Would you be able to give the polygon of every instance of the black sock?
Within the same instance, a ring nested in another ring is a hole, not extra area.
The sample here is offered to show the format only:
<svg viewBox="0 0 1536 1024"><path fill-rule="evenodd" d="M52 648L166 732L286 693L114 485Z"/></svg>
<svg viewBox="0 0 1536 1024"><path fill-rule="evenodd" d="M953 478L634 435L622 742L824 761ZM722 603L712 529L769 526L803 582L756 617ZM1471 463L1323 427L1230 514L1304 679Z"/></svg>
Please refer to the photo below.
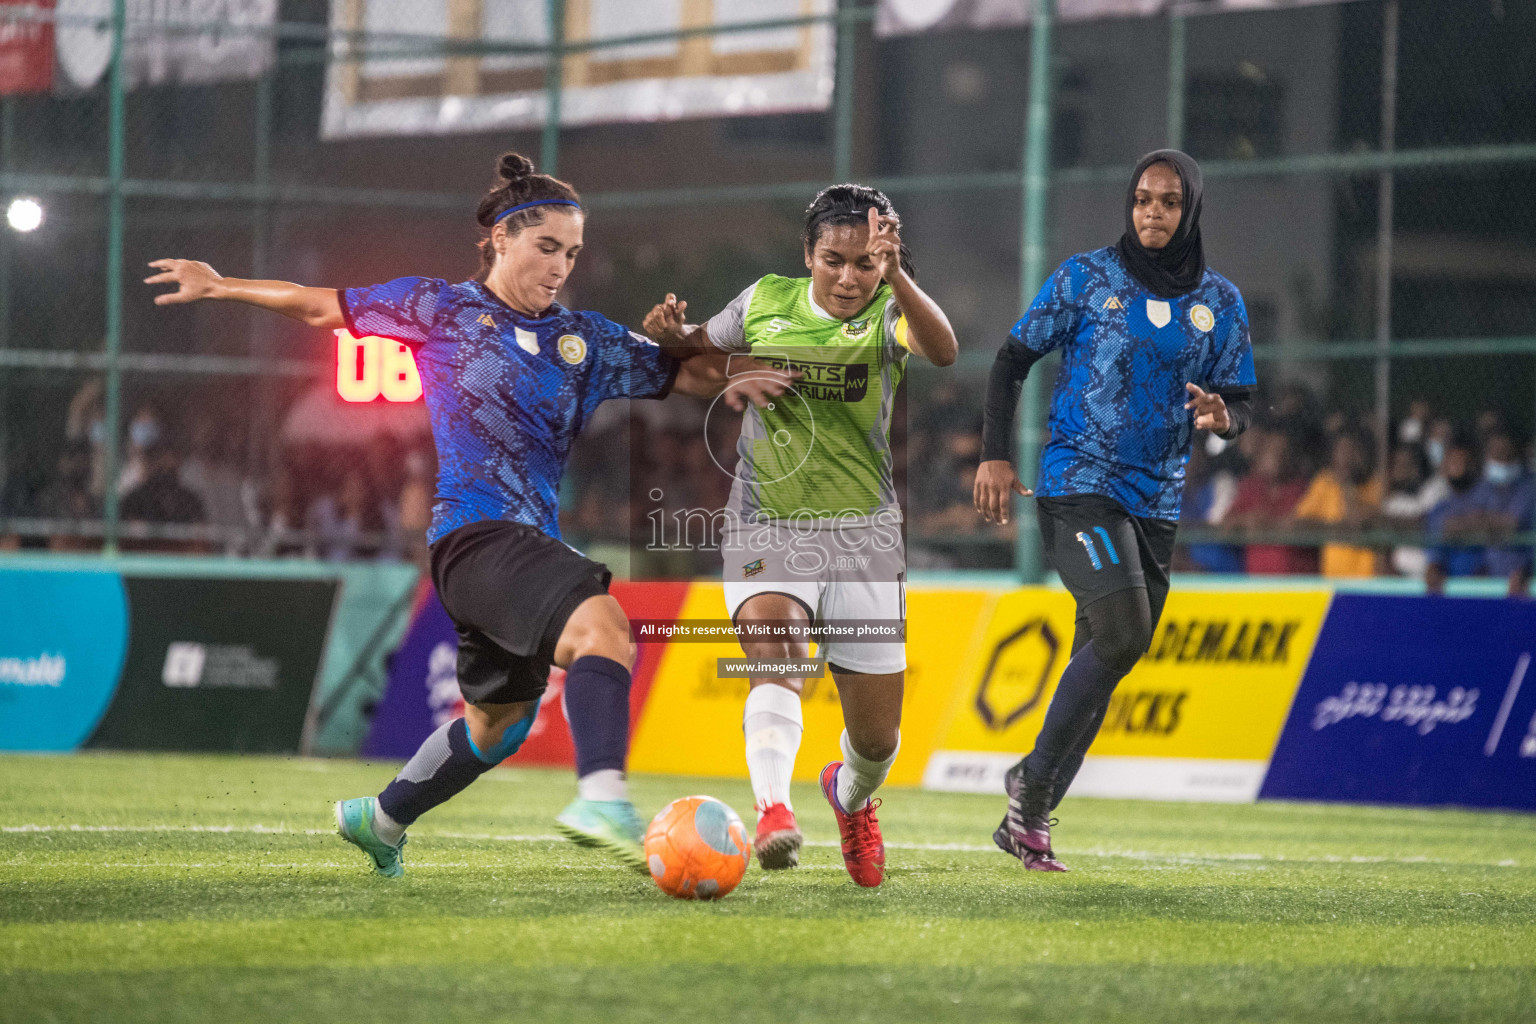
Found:
<svg viewBox="0 0 1536 1024"><path fill-rule="evenodd" d="M389 817L403 826L408 826L427 811L456 795L495 765L481 760L476 754L470 741L465 720L461 717L450 721L431 734L397 776L378 797L379 806Z"/></svg>
<svg viewBox="0 0 1536 1024"><path fill-rule="evenodd" d="M564 695L564 705L576 752L578 779L604 769L622 771L626 768L629 727L629 696L632 674L622 664L602 656L590 655L576 659L567 670Z"/></svg>

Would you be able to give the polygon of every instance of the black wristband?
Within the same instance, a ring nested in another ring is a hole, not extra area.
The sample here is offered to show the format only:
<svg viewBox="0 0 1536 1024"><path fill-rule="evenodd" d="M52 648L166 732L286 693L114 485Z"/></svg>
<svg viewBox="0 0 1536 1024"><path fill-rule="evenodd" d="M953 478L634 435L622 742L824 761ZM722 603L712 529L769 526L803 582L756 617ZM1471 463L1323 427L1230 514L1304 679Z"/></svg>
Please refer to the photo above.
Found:
<svg viewBox="0 0 1536 1024"><path fill-rule="evenodd" d="M1234 440L1250 427L1253 416L1252 396L1254 392L1249 388L1216 391L1222 397L1228 412L1230 423L1228 431L1217 435L1225 440L1230 441Z"/></svg>

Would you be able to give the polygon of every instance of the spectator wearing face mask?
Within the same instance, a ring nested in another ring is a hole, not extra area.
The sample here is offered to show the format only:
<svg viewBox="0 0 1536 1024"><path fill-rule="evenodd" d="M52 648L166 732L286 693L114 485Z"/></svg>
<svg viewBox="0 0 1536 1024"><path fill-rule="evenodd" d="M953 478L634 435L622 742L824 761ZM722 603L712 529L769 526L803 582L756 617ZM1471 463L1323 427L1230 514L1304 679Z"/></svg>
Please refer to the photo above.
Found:
<svg viewBox="0 0 1536 1024"><path fill-rule="evenodd" d="M1507 431L1497 430L1488 436L1482 478L1473 491L1474 501L1483 518L1483 525L1492 540L1501 540L1533 528L1533 507L1536 503L1536 486L1519 460L1519 448ZM1528 591L1532 570L1532 550L1524 544L1489 547L1486 562L1488 574L1508 580L1510 596L1524 596Z"/></svg>
<svg viewBox="0 0 1536 1024"><path fill-rule="evenodd" d="M128 442L123 463L116 484L118 494L125 497L145 483L150 474L150 453L158 444L164 434L158 413L150 405L143 405L138 409L129 423Z"/></svg>

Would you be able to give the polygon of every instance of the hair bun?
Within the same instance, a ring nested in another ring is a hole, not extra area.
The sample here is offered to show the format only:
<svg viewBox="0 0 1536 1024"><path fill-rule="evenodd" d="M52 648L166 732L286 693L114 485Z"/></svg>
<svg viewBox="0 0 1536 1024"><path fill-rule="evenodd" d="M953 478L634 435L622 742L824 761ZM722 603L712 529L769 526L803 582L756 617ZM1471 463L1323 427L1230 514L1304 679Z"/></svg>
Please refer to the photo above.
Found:
<svg viewBox="0 0 1536 1024"><path fill-rule="evenodd" d="M501 177L508 182L515 182L527 179L533 176L535 168L533 162L527 158L515 152L506 152L499 159L498 171Z"/></svg>

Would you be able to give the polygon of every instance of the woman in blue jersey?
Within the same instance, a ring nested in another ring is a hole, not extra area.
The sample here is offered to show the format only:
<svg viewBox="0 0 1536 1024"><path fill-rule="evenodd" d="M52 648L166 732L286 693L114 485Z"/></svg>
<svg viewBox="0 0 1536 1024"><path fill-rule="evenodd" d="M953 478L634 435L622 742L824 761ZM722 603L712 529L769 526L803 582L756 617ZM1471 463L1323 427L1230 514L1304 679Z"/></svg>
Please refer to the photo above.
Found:
<svg viewBox="0 0 1536 1024"><path fill-rule="evenodd" d="M1205 266L1200 230L1202 180L1197 162L1178 150L1158 150L1138 161L1127 192L1124 234L1116 245L1073 256L1056 269L999 351L988 386L982 460L975 481L975 505L988 521L1006 522L1012 494L1035 495L1044 550L1078 604L1072 657L1062 675L1033 751L1006 773L1009 807L993 841L1033 870L1065 871L1051 851L1050 815L1069 787L1104 719L1112 690L1148 649L1165 601L1186 462L1196 430L1210 430L1230 440L1246 429L1256 383L1246 313L1237 287ZM1014 470L1011 449L1012 424L1022 381L1035 361L1058 349L1063 355L1050 406L1049 431L1033 493L1022 485Z"/></svg>
<svg viewBox="0 0 1536 1024"><path fill-rule="evenodd" d="M583 245L584 214L576 191L513 152L499 158L500 181L479 203L482 267L475 279L458 283L413 276L370 287L338 289L221 277L207 264L175 259L153 261L148 284L174 284L177 290L155 296L159 306L214 298L258 306L319 327L398 339L414 349L441 467L429 538L432 579L459 635L458 680L466 702L466 715L437 729L379 796L342 801L335 805L339 832L369 855L378 873L399 877L406 827L515 752L529 733L553 663L567 669L564 703L577 753L578 797L557 819L562 832L575 841L608 849L642 869L641 823L628 796L626 780L630 675L635 652L625 612L607 590L610 572L560 541L557 488L574 439L605 398L663 398L672 390L704 397L720 393L725 383L725 356L674 359L645 338L593 312L567 310L555 301ZM758 374L746 385L761 401L782 391L772 375Z"/></svg>

